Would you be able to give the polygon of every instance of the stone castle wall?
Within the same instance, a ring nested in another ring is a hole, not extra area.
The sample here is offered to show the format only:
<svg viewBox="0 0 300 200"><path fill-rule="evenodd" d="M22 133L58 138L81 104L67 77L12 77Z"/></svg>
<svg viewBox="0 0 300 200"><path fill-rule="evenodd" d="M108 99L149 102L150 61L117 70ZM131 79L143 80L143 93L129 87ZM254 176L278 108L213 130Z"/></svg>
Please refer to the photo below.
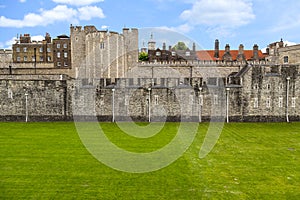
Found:
<svg viewBox="0 0 300 200"><path fill-rule="evenodd" d="M119 120L131 120L148 121L150 116L150 121L178 121L182 120L197 121L206 121L213 117L225 119L226 115L226 98L228 94L229 121L286 121L287 115L290 121L300 120L300 89L300 79L299 66L271 66L254 65L242 68L237 76L225 82L225 87L220 84L212 85L200 77L193 77L191 82L190 77L156 78L155 82L151 77L141 78L117 78L93 79L91 84L85 80L76 80L64 75L0 75L0 92L1 96L0 105L1 112L0 119L5 121L12 120L24 121L26 112L26 92L27 94L27 108L29 121L56 120L73 120L73 114L88 118L94 115L100 120L106 121ZM239 84L235 84L235 79L239 80Z"/></svg>

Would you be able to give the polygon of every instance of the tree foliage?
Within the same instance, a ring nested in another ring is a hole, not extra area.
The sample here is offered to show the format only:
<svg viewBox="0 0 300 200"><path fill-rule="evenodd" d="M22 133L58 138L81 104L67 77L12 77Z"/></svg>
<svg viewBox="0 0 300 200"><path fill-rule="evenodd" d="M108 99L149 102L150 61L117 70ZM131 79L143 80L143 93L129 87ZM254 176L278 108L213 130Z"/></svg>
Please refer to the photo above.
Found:
<svg viewBox="0 0 300 200"><path fill-rule="evenodd" d="M180 42L177 43L173 48L176 50L187 50L188 48L185 43L180 41Z"/></svg>
<svg viewBox="0 0 300 200"><path fill-rule="evenodd" d="M141 52L139 55L139 61L148 61L148 53L145 52Z"/></svg>

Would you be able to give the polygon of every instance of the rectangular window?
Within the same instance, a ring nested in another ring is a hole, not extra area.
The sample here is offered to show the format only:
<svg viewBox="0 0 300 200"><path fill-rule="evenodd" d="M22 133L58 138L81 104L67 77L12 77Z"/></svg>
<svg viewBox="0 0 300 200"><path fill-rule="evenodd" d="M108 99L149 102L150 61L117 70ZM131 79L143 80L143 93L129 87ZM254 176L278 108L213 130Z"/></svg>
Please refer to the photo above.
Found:
<svg viewBox="0 0 300 200"><path fill-rule="evenodd" d="M199 98L199 103L202 107L203 105L203 95L200 95Z"/></svg>
<svg viewBox="0 0 300 200"><path fill-rule="evenodd" d="M258 98L254 98L254 106L252 107L257 108L258 108Z"/></svg>
<svg viewBox="0 0 300 200"><path fill-rule="evenodd" d="M60 48L60 44L58 42L57 47L58 48Z"/></svg>
<svg viewBox="0 0 300 200"><path fill-rule="evenodd" d="M269 108L271 107L271 100L272 99L268 98L266 100L266 107Z"/></svg>
<svg viewBox="0 0 300 200"><path fill-rule="evenodd" d="M104 49L105 48L105 44L106 43L102 42L100 44L100 49Z"/></svg>
<svg viewBox="0 0 300 200"><path fill-rule="evenodd" d="M23 50L23 52L27 52L27 47L24 47Z"/></svg>
<svg viewBox="0 0 300 200"><path fill-rule="evenodd" d="M185 54L186 56L190 56L191 55L189 51L188 50Z"/></svg>
<svg viewBox="0 0 300 200"><path fill-rule="evenodd" d="M61 66L61 63L59 62L57 62L57 66Z"/></svg>
<svg viewBox="0 0 300 200"><path fill-rule="evenodd" d="M39 53L40 51L42 54L43 50L43 47L40 47L39 49Z"/></svg>
<svg viewBox="0 0 300 200"><path fill-rule="evenodd" d="M157 95L154 96L155 105L158 105L159 103L158 104L159 96Z"/></svg>
<svg viewBox="0 0 300 200"><path fill-rule="evenodd" d="M17 61L19 62L21 60L20 57L17 57Z"/></svg>
<svg viewBox="0 0 300 200"><path fill-rule="evenodd" d="M60 58L60 52L57 52L57 58Z"/></svg>
<svg viewBox="0 0 300 200"><path fill-rule="evenodd" d="M296 107L296 98L294 97L292 97L292 103L291 107L294 108Z"/></svg>
<svg viewBox="0 0 300 200"><path fill-rule="evenodd" d="M216 105L218 104L218 95L214 95L214 102L213 100L215 106Z"/></svg>
<svg viewBox="0 0 300 200"><path fill-rule="evenodd" d="M283 106L283 97L279 97L278 106L280 108L284 107Z"/></svg>
<svg viewBox="0 0 300 200"><path fill-rule="evenodd" d="M172 54L172 56L176 56L176 52L173 51Z"/></svg>
<svg viewBox="0 0 300 200"><path fill-rule="evenodd" d="M68 66L68 62L64 62L64 66L67 67Z"/></svg>
<svg viewBox="0 0 300 200"><path fill-rule="evenodd" d="M65 42L63 46L65 48L67 48L67 44Z"/></svg>
<svg viewBox="0 0 300 200"><path fill-rule="evenodd" d="M24 61L27 61L27 56L24 56Z"/></svg>
<svg viewBox="0 0 300 200"><path fill-rule="evenodd" d="M20 52L20 48L18 46L16 49L16 52Z"/></svg>
<svg viewBox="0 0 300 200"><path fill-rule="evenodd" d="M157 51L156 54L156 56L161 56L161 52L159 51Z"/></svg>
<svg viewBox="0 0 300 200"><path fill-rule="evenodd" d="M125 95L124 103L127 107L129 105L128 96L129 95Z"/></svg>
<svg viewBox="0 0 300 200"><path fill-rule="evenodd" d="M289 56L284 56L284 63L288 63L289 62L288 57Z"/></svg>
<svg viewBox="0 0 300 200"><path fill-rule="evenodd" d="M43 62L44 61L44 57L42 56L40 56L40 61Z"/></svg>
<svg viewBox="0 0 300 200"><path fill-rule="evenodd" d="M64 58L67 58L68 57L68 53L66 52L64 52Z"/></svg>
<svg viewBox="0 0 300 200"><path fill-rule="evenodd" d="M50 63L51 60L51 57L49 56L48 55L47 59Z"/></svg>
<svg viewBox="0 0 300 200"><path fill-rule="evenodd" d="M51 52L51 48L47 48L47 52Z"/></svg>
<svg viewBox="0 0 300 200"><path fill-rule="evenodd" d="M32 56L32 61L35 62L35 56Z"/></svg>

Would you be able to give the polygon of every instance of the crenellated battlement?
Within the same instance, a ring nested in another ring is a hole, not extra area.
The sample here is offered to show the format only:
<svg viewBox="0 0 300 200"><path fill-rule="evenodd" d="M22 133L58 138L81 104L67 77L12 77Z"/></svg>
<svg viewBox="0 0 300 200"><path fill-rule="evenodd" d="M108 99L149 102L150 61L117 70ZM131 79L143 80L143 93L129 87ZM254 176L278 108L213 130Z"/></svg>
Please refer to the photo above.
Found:
<svg viewBox="0 0 300 200"><path fill-rule="evenodd" d="M207 66L226 67L230 67L230 66L234 67L243 66L247 64L254 65L267 65L271 64L270 62L266 61L246 61L248 62L242 61L230 61L232 62L226 61L215 61L207 60L209 61L201 60L195 60L193 61L174 61L150 62L139 62L139 66L141 67L146 66L144 67L155 66L165 67L172 66L182 66L182 67L186 66L203 67Z"/></svg>

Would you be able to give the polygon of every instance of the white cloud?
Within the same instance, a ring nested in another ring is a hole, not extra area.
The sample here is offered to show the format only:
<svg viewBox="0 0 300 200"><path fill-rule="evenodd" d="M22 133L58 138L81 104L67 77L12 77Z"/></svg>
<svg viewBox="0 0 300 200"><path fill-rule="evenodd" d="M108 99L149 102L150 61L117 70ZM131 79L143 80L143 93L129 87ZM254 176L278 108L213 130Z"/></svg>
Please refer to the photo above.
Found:
<svg viewBox="0 0 300 200"><path fill-rule="evenodd" d="M45 26L51 24L52 24L58 21L65 21L72 22L76 21L76 19L77 11L64 5L59 5L57 6L51 10L41 10L39 14L32 13L26 14L22 20L10 19L3 16L0 17L0 27L15 27L19 28L26 27Z"/></svg>
<svg viewBox="0 0 300 200"><path fill-rule="evenodd" d="M31 40L34 41L38 41L36 42L41 41L42 41L46 38L45 37L41 35L36 35L38 36L31 36Z"/></svg>
<svg viewBox="0 0 300 200"><path fill-rule="evenodd" d="M52 0L53 2L62 4L66 4L78 6L90 5L96 3L102 2L105 0Z"/></svg>
<svg viewBox="0 0 300 200"><path fill-rule="evenodd" d="M253 13L252 4L249 0L230 0L232 1L224 0L196 0L193 5L192 8L183 12L180 17L187 22L192 25L197 25L218 26L231 28L235 28L247 24L256 17Z"/></svg>
<svg viewBox="0 0 300 200"><path fill-rule="evenodd" d="M18 38L14 37L9 40L5 42L0 42L0 48L3 49L12 49L12 44L15 44L16 43L16 39Z"/></svg>
<svg viewBox="0 0 300 200"><path fill-rule="evenodd" d="M19 2L24 3L27 1L25 0L19 0Z"/></svg>
<svg viewBox="0 0 300 200"><path fill-rule="evenodd" d="M82 20L91 20L93 18L105 18L105 16L102 9L96 6L84 6L86 7L82 7L78 9L79 13L79 19Z"/></svg>
<svg viewBox="0 0 300 200"><path fill-rule="evenodd" d="M101 29L108 29L110 27L106 25L103 25L102 24Z"/></svg>
<svg viewBox="0 0 300 200"><path fill-rule="evenodd" d="M50 10L45 10L41 9L38 14L34 13L29 13L25 15L23 19L11 19L4 16L0 16L0 27L13 27L20 28L25 27L46 26L50 24L53 24L57 22L63 22L78 23L79 20L89 20L93 18L104 18L105 16L101 8L94 6L89 6L78 8L79 9L70 8L65 5L57 5L56 7Z"/></svg>

